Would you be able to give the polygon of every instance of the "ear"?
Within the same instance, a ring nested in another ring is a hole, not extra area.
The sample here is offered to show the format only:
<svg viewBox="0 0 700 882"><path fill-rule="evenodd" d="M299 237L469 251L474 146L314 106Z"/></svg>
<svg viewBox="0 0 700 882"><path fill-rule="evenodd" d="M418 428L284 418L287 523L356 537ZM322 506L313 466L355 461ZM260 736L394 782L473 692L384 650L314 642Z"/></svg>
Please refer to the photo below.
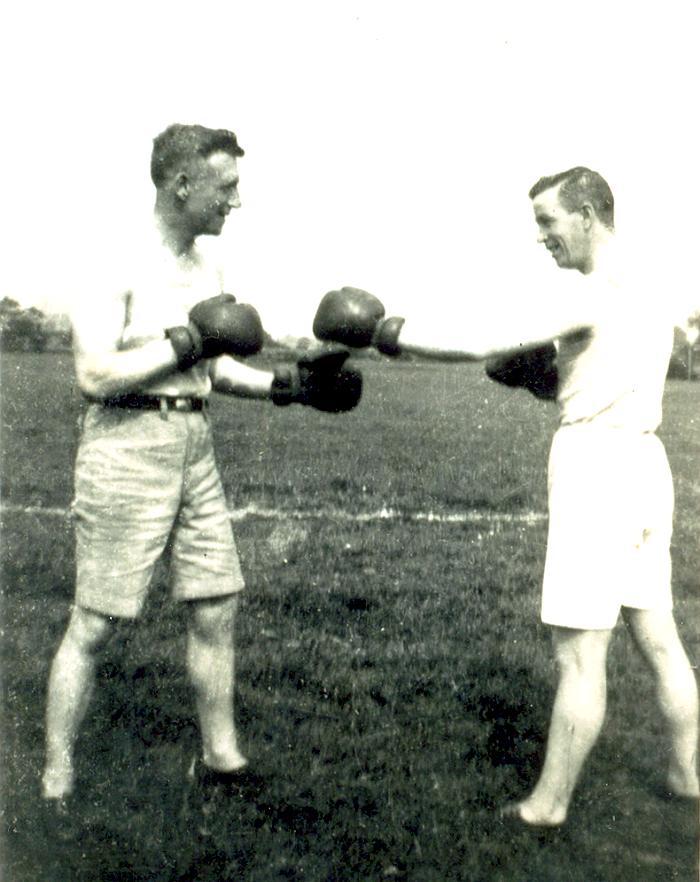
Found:
<svg viewBox="0 0 700 882"><path fill-rule="evenodd" d="M593 225L596 216L593 207L590 203L583 203L580 209L584 229L589 230Z"/></svg>
<svg viewBox="0 0 700 882"><path fill-rule="evenodd" d="M186 172L179 172L175 179L175 192L176 198L183 202L186 201L190 191L190 182Z"/></svg>

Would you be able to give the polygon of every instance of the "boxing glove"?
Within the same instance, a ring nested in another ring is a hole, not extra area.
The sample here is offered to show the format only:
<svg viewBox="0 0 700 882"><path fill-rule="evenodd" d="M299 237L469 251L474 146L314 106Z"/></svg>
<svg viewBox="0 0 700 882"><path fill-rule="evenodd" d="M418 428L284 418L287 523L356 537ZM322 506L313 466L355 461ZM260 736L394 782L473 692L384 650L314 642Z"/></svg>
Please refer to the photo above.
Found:
<svg viewBox="0 0 700 882"><path fill-rule="evenodd" d="M275 368L271 392L272 402L280 407L295 403L310 406L321 411L336 413L349 411L359 403L362 392L362 376L360 372L344 365L349 354L347 350L331 349L320 353L303 357L294 365L283 365Z"/></svg>
<svg viewBox="0 0 700 882"><path fill-rule="evenodd" d="M490 379L510 387L521 387L526 389L536 397L547 400L556 399L558 390L558 371L556 363L557 350L552 342L540 346L529 348L507 356L496 356L487 360L485 367L486 374Z"/></svg>
<svg viewBox="0 0 700 882"><path fill-rule="evenodd" d="M255 308L247 304L238 304L234 296L229 294L222 294L199 302L191 310L188 325L167 329L166 333L176 353L178 368L185 371L201 358L210 358L225 354L244 356L255 354L262 348L264 336L260 317Z"/></svg>
<svg viewBox="0 0 700 882"><path fill-rule="evenodd" d="M385 318L385 309L380 300L370 293L361 289L350 287L344 287L339 290L330 291L321 300L314 319L313 328L314 335L320 340L332 341L356 348L374 346L381 352L388 355L397 355L400 351L398 339L404 320L397 317Z"/></svg>

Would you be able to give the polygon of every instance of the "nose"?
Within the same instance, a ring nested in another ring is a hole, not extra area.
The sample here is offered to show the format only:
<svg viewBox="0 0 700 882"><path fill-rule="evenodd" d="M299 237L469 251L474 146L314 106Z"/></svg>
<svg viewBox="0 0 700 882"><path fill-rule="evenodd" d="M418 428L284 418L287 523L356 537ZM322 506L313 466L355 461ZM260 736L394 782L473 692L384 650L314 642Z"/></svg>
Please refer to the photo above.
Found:
<svg viewBox="0 0 700 882"><path fill-rule="evenodd" d="M547 233L540 230L538 233L537 240L538 243L543 244L546 242L547 238Z"/></svg>
<svg viewBox="0 0 700 882"><path fill-rule="evenodd" d="M227 203L231 209L239 208L241 206L241 202L239 194L236 189L227 199Z"/></svg>

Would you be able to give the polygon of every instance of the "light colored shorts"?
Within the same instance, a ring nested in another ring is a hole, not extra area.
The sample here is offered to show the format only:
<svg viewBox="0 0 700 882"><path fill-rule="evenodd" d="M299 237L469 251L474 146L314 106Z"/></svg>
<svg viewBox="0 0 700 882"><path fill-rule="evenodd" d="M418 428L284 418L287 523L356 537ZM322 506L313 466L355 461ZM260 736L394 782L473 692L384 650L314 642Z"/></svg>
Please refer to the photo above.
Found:
<svg viewBox="0 0 700 882"><path fill-rule="evenodd" d="M580 629L609 629L615 626L621 607L666 610L672 609L670 548L674 502L672 478L664 446L655 434L582 424L560 428L554 436L549 459L549 529L542 597L542 621L548 624Z"/></svg>
<svg viewBox="0 0 700 882"><path fill-rule="evenodd" d="M86 411L76 463L74 511L76 530L76 604L111 616L136 617L143 606L156 563L167 546L170 551L170 581L172 596L179 600L194 600L227 595L241 590L244 584L223 490L214 457L210 426L205 412L168 412L165 420L158 411L111 408L91 403Z"/></svg>

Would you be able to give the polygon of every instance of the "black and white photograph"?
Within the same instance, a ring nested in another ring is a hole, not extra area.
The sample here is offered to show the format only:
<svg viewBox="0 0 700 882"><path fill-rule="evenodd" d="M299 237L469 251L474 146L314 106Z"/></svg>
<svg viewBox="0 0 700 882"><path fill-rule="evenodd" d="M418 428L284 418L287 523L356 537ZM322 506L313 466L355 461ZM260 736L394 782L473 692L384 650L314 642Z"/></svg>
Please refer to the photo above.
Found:
<svg viewBox="0 0 700 882"><path fill-rule="evenodd" d="M426 0L214 0L108 4L29 2L6 10L2 59L5 86L3 256L0 266L0 878L5 882L700 882L699 667L700 661L700 287L696 267L700 227L697 10L681 0L660 4Z"/></svg>

